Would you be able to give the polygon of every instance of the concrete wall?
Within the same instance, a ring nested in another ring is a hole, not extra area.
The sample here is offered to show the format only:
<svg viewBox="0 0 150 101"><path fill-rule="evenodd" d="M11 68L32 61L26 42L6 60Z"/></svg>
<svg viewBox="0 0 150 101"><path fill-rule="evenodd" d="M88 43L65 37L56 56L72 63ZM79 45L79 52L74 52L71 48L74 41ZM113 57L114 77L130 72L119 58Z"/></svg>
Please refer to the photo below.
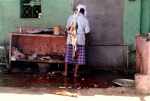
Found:
<svg viewBox="0 0 150 101"><path fill-rule="evenodd" d="M90 25L91 29L91 32L88 38L89 39L89 43L90 45L88 49L88 65L89 65L100 68L116 68L125 67L123 49L125 49L121 46L91 46L91 45L110 44L110 45L115 44L123 44L123 16L124 4L124 0L82 0L76 0L76 5L80 4L85 4L87 7L88 14L87 17L89 20Z"/></svg>

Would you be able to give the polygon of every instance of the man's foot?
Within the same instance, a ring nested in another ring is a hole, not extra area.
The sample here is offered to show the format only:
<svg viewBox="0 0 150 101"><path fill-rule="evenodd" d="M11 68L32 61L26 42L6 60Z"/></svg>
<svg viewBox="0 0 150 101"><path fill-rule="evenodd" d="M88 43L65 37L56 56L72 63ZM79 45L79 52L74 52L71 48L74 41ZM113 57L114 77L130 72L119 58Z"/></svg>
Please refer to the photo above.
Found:
<svg viewBox="0 0 150 101"><path fill-rule="evenodd" d="M64 72L63 74L62 72L63 76L67 76L67 73Z"/></svg>
<svg viewBox="0 0 150 101"><path fill-rule="evenodd" d="M74 77L79 77L81 75L74 75Z"/></svg>

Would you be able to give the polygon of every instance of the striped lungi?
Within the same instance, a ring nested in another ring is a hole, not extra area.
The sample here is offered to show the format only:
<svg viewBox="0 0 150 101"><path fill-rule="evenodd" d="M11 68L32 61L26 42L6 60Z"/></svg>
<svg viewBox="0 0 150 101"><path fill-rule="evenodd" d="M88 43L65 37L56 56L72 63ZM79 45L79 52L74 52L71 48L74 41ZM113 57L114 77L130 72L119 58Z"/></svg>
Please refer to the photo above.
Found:
<svg viewBox="0 0 150 101"><path fill-rule="evenodd" d="M86 59L85 54L85 45L77 45L78 53L79 54L78 58L73 61L75 62L72 62L72 56L73 48L71 44L67 44L66 49L66 54L65 61L66 63L70 63L82 65L85 65L86 61L85 57Z"/></svg>

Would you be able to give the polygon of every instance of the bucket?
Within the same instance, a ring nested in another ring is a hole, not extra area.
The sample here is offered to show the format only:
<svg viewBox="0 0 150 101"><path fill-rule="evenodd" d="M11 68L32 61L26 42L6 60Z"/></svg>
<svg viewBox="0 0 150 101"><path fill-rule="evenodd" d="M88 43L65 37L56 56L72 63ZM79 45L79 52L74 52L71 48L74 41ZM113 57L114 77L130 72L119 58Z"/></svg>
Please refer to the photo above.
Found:
<svg viewBox="0 0 150 101"><path fill-rule="evenodd" d="M59 25L55 25L54 28L54 35L60 35L61 30L61 26Z"/></svg>

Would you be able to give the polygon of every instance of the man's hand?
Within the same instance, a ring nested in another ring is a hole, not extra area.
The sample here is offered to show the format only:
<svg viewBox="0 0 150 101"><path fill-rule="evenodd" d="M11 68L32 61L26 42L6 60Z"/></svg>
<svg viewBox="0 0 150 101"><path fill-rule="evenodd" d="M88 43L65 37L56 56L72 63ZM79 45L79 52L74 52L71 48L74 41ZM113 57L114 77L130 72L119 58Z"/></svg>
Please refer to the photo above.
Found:
<svg viewBox="0 0 150 101"><path fill-rule="evenodd" d="M70 34L70 30L69 32L66 28L65 33L65 35Z"/></svg>

